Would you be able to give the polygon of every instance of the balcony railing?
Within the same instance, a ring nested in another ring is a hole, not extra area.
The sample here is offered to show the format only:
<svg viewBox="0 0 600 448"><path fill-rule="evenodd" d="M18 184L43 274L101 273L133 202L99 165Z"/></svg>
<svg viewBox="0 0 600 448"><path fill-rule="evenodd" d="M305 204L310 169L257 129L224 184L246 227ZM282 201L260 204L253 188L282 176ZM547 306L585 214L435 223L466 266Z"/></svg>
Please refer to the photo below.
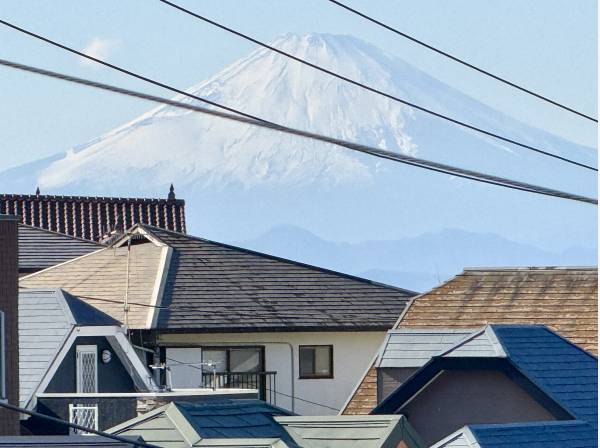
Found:
<svg viewBox="0 0 600 448"><path fill-rule="evenodd" d="M255 389L259 391L259 398L272 404L277 404L276 387L276 372L202 372L202 387L217 389L226 389L230 388L241 389Z"/></svg>

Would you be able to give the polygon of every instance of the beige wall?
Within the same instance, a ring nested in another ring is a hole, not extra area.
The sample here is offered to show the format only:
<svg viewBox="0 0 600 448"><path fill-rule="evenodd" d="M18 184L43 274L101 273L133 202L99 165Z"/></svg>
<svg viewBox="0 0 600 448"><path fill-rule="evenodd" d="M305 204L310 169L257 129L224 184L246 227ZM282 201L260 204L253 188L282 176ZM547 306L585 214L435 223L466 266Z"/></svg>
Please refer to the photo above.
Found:
<svg viewBox="0 0 600 448"><path fill-rule="evenodd" d="M276 332L272 333L208 334L161 334L158 342L165 347L178 345L195 346L227 343L231 345L265 345L265 370L270 371L277 371L276 380L276 390L292 396L291 354L293 349L293 359L294 369L293 378L296 397L326 405L340 410L356 384L367 369L385 336L385 332L303 332L291 333ZM330 343L334 348L334 379L298 379L298 345L325 345ZM296 398L293 411L301 415L325 415L338 414L335 410L306 403ZM291 411L292 404L290 397L278 395L276 404Z"/></svg>
<svg viewBox="0 0 600 448"><path fill-rule="evenodd" d="M553 416L534 400L530 395L517 385L502 372L485 370L453 370L443 372L410 402L398 411L406 416L410 423L428 446L442 439L465 425L483 423L507 423L556 420Z"/></svg>

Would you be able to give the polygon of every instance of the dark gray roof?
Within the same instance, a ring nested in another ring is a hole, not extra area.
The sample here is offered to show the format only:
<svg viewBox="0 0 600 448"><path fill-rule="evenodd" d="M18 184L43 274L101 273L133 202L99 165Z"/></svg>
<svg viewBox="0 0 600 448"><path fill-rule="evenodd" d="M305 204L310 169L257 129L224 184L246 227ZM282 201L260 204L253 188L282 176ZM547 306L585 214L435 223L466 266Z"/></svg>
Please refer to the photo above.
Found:
<svg viewBox="0 0 600 448"><path fill-rule="evenodd" d="M104 246L98 243L67 235L22 224L19 224L18 238L19 248L19 268L20 272L31 272L47 268L52 266L103 248Z"/></svg>
<svg viewBox="0 0 600 448"><path fill-rule="evenodd" d="M84 435L71 435L69 436L11 436L0 437L0 446L13 447L18 446L42 448L51 447L113 447L126 448L138 446L131 443L123 442L100 436ZM143 442L143 439L136 437L127 437L133 441Z"/></svg>
<svg viewBox="0 0 600 448"><path fill-rule="evenodd" d="M260 253L224 244L146 226L142 227L173 249L162 302L158 320L158 328L172 330L192 329L206 332L231 331L382 330L391 328L411 297L417 293L352 276Z"/></svg>

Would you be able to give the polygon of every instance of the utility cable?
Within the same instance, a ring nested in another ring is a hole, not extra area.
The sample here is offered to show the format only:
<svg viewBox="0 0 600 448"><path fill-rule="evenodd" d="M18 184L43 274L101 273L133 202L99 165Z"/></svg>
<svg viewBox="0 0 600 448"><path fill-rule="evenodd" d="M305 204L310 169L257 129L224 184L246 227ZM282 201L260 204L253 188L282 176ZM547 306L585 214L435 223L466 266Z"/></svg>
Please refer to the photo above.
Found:
<svg viewBox="0 0 600 448"><path fill-rule="evenodd" d="M208 104L248 118L264 122L272 123L268 121L256 116L242 112L202 97L190 93L129 70L94 57L35 33L8 22L0 19L0 23L15 30L45 42L49 44L79 56L95 62L133 77L171 91Z"/></svg>
<svg viewBox="0 0 600 448"><path fill-rule="evenodd" d="M145 442L136 441L128 438L108 433L90 428L47 415L16 406L0 400L0 407L4 408L11 411L29 415L38 418L42 419L64 426L88 433L125 443L127 446L131 445L146 448L160 448L156 445L149 444Z"/></svg>
<svg viewBox="0 0 600 448"><path fill-rule="evenodd" d="M594 122L598 122L597 118L588 115L533 91L479 67L429 44L380 21L337 0L327 0L330 2L381 27L390 31L428 49L467 67L507 85L562 109Z"/></svg>
<svg viewBox="0 0 600 448"><path fill-rule="evenodd" d="M595 167L561 156L533 146L504 136L443 114L388 93L325 68L289 53L220 23L187 9L168 0L158 0L161 2L187 14L205 22L279 54L322 72L349 83L392 100L411 107L423 112L465 128L485 135L535 152L568 163L584 168L597 171Z"/></svg>
<svg viewBox="0 0 600 448"><path fill-rule="evenodd" d="M341 410L336 408L316 402L301 398L295 395L291 395L268 388L265 389L270 392L290 398L294 398L294 399L318 406L322 407L339 412ZM179 365L183 365L187 367L199 370L203 373L211 373L205 371L202 367L198 367L198 363L192 363L184 362L165 356L165 359L176 363ZM230 373L257 373L255 372L227 372Z"/></svg>
<svg viewBox="0 0 600 448"><path fill-rule="evenodd" d="M330 144L350 149L359 152L436 172L484 183L527 192L597 205L597 199L509 179L413 157L374 147L351 142L327 136L270 123L188 104L114 86L47 70L6 60L0 59L0 65L23 71L70 82L120 94L222 118L228 120L251 125Z"/></svg>

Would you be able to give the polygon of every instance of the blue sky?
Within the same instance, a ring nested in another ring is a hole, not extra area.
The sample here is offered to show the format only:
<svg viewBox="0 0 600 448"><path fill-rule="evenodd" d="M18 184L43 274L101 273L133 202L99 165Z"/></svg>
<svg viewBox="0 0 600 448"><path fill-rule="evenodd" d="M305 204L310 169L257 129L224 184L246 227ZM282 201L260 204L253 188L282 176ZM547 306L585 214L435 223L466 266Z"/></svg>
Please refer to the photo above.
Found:
<svg viewBox="0 0 600 448"><path fill-rule="evenodd" d="M597 6L594 0L492 0L421 0L417 2L394 0L344 0L349 4L408 33L510 79L595 116L597 105ZM186 89L251 51L252 45L153 0L117 0L91 1L36 0L25 2L4 2L0 17L80 49L95 47L110 61L179 87ZM370 42L482 101L527 123L589 146L596 146L596 128L591 123L500 85L423 49L344 11L325 0L176 0L182 5L264 40L286 33L327 32L337 34L350 34ZM149 104L0 68L0 170L62 151L98 136L149 109ZM104 68L82 63L77 57L0 26L0 57L166 96L171 94Z"/></svg>

